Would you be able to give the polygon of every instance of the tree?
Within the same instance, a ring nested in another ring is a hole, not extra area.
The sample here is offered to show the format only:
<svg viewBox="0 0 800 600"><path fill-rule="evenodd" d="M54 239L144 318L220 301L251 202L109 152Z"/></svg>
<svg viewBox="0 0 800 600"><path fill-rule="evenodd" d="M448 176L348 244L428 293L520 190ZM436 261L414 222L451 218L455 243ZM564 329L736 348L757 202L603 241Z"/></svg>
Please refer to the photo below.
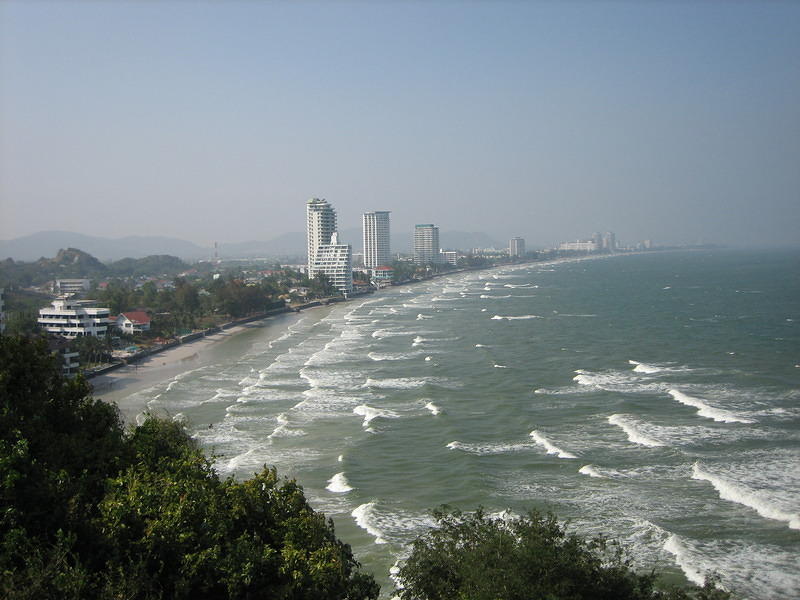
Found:
<svg viewBox="0 0 800 600"><path fill-rule="evenodd" d="M84 379L65 380L43 341L4 336L0 340L0 597L11 599L154 599L281 598L288 600L375 600L380 590L371 576L361 573L349 547L335 537L332 523L309 506L299 485L266 468L247 481L221 480L194 441L174 421L151 418L127 432L115 407L92 398Z"/></svg>
<svg viewBox="0 0 800 600"><path fill-rule="evenodd" d="M645 600L668 599L723 600L730 597L711 582L704 588L662 591L656 588L657 576L652 572L639 575L633 571L619 546L602 539L587 541L566 532L553 515L544 516L534 511L519 519L492 518L480 509L471 514L444 510L435 511L437 526L414 541L412 553L399 570L400 596L403 600L528 600L532 599L561 600Z"/></svg>

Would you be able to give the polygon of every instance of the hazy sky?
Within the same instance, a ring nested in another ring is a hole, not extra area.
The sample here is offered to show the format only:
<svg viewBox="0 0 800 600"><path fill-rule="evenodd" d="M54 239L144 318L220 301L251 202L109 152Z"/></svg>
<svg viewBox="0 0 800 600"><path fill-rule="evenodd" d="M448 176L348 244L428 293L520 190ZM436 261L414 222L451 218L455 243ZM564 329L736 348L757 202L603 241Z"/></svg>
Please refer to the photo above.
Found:
<svg viewBox="0 0 800 600"><path fill-rule="evenodd" d="M402 236L417 223L435 222L444 230L483 231L501 240L520 234L534 247L612 229L623 242L651 238L656 242L800 243L800 2L565 3L499 2L26 2L5 0L0 5L0 239L53 229L114 237L135 234L171 235L203 244L268 238L305 228L305 199L319 195L336 206L341 228L358 227L364 210L391 210L393 235Z"/></svg>

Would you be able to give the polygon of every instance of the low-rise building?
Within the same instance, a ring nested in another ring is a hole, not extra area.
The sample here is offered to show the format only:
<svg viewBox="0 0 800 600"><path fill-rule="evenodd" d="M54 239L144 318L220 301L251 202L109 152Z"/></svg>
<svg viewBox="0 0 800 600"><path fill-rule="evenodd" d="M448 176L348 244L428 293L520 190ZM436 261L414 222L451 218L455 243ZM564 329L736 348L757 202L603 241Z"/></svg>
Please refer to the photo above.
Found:
<svg viewBox="0 0 800 600"><path fill-rule="evenodd" d="M57 295L76 294L82 294L90 290L91 284L89 279L56 279L53 284L53 293Z"/></svg>
<svg viewBox="0 0 800 600"><path fill-rule="evenodd" d="M577 251L594 252L598 250L596 243L592 240L580 240L573 242L564 242L559 245L559 250L568 251Z"/></svg>
<svg viewBox="0 0 800 600"><path fill-rule="evenodd" d="M69 338L89 335L101 337L106 335L109 323L109 309L91 306L91 301L81 301L68 298L60 298L52 301L52 306L40 309L38 321L39 325L49 333Z"/></svg>
<svg viewBox="0 0 800 600"><path fill-rule="evenodd" d="M67 377L73 377L78 374L80 367L79 356L79 352L73 350L70 345L70 341L58 336L51 336L47 341L50 352L58 357L61 364L63 374Z"/></svg>
<svg viewBox="0 0 800 600"><path fill-rule="evenodd" d="M150 316L145 311L132 311L122 313L113 319L114 326L124 333L133 334L139 334L150 330L151 322Z"/></svg>
<svg viewBox="0 0 800 600"><path fill-rule="evenodd" d="M394 274L394 268L390 266L378 266L371 270L372 275L372 279L379 282L391 282L393 278Z"/></svg>
<svg viewBox="0 0 800 600"><path fill-rule="evenodd" d="M441 250L441 256L440 263L450 264L456 267L458 259L458 252L454 251L447 251Z"/></svg>

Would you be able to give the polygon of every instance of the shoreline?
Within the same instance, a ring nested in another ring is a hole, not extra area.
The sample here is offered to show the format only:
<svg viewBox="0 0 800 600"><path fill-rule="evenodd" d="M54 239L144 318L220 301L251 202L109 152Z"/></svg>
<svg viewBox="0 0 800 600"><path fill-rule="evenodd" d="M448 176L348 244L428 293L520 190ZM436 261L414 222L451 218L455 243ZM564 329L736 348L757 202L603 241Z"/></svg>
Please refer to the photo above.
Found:
<svg viewBox="0 0 800 600"><path fill-rule="evenodd" d="M534 266L546 266L621 256L628 256L640 253L625 253L581 256L577 257L561 257L550 260L525 262L457 270L437 274L425 279L410 281L377 290L373 293L329 302L324 301L314 302L259 318L222 327L215 331L197 335L195 339L174 345L142 357L131 363L97 375L89 380L92 385L92 395L96 398L116 405L127 421L135 422L135 416L141 411L123 401L129 396L194 369L211 364L210 351L221 343L232 339L245 332L273 325L285 329L291 325L292 318L300 315L303 311L317 308L332 307L344 302L350 302L394 288L424 283L443 277L506 268L522 268Z"/></svg>

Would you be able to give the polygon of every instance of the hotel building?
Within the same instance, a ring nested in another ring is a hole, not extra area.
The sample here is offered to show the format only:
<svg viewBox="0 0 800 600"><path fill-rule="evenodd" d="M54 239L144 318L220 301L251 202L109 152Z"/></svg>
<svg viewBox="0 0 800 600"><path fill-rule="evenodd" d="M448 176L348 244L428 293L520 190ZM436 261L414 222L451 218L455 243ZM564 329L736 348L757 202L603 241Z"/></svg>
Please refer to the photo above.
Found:
<svg viewBox="0 0 800 600"><path fill-rule="evenodd" d="M414 241L414 263L421 265L433 263L441 262L439 238L439 228L432 224L419 224L415 226Z"/></svg>
<svg viewBox="0 0 800 600"><path fill-rule="evenodd" d="M352 267L352 247L348 244L339 244L338 239L338 233L334 232L331 237L330 243L320 245L317 250L316 258L314 262L314 274L324 273L335 288L344 295L351 294L353 290Z"/></svg>
<svg viewBox="0 0 800 600"><path fill-rule="evenodd" d="M364 253L363 259L365 268L373 268L391 264L390 235L390 211L376 211L362 214L362 222Z"/></svg>
<svg viewBox="0 0 800 600"><path fill-rule="evenodd" d="M336 212L328 202L323 199L313 198L307 201L307 224L308 252L307 256L308 268L307 274L309 278L313 278L317 274L314 265L319 247L323 245L331 243L331 237L337 229L336 216Z"/></svg>
<svg viewBox="0 0 800 600"><path fill-rule="evenodd" d="M525 253L525 240L520 237L514 237L509 240L509 257L522 257Z"/></svg>
<svg viewBox="0 0 800 600"><path fill-rule="evenodd" d="M106 335L109 323L109 308L90 307L87 302L83 302L66 298L60 298L53 301L51 307L40 309L38 321L39 325L49 333L71 338L89 335L97 337Z"/></svg>

